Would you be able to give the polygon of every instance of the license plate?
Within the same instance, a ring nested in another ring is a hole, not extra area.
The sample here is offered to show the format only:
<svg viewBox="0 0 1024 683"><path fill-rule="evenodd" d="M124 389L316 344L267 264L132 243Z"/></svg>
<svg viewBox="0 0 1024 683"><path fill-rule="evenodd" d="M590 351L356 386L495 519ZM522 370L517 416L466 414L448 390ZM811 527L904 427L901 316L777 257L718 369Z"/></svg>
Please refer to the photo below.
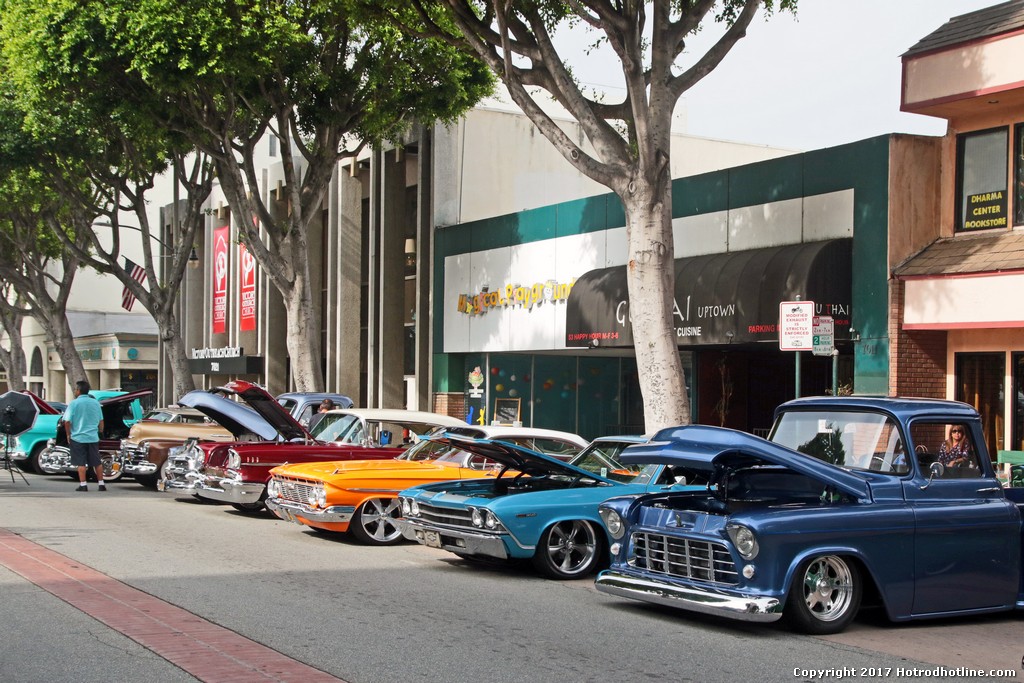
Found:
<svg viewBox="0 0 1024 683"><path fill-rule="evenodd" d="M424 531L424 545L434 548L440 548L442 547L440 535L436 532L432 531Z"/></svg>

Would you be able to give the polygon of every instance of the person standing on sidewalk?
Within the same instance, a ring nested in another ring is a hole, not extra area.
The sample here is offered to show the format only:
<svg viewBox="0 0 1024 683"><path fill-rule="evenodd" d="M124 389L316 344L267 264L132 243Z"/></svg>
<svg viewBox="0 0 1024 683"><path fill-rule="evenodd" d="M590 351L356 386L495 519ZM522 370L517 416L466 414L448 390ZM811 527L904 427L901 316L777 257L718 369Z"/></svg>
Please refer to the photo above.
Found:
<svg viewBox="0 0 1024 683"><path fill-rule="evenodd" d="M78 492L88 491L87 480L87 467L94 467L97 479L99 491L106 491L99 451L99 436L103 428L103 418L102 409L97 399L89 395L90 385L86 380L78 380L74 389L75 398L70 402L64 416L64 424L69 443L70 461L78 470L79 481Z"/></svg>

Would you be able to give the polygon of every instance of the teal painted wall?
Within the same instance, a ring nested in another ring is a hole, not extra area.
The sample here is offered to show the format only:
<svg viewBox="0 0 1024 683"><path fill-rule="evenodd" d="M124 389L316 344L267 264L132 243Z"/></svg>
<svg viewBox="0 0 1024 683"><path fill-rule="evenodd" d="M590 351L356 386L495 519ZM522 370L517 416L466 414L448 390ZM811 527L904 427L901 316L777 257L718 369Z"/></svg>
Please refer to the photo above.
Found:
<svg viewBox="0 0 1024 683"><path fill-rule="evenodd" d="M889 156L890 136L881 136L853 143L675 180L673 184L673 217L683 217L849 189L854 189L854 229L852 303L852 326L860 333L861 341L854 345L854 382L857 393L885 395L888 390L888 302L887 235ZM443 328L444 259L448 256L625 226L624 213L619 199L611 193L436 230L433 332L436 340L442 340ZM462 354L434 354L434 392L462 391L466 370Z"/></svg>

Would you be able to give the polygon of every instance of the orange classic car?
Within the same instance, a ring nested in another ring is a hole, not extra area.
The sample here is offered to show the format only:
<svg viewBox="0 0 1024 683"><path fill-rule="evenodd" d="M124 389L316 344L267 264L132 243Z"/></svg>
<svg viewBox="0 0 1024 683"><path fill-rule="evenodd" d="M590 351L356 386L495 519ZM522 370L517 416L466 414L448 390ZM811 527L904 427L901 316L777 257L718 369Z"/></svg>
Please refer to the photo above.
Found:
<svg viewBox="0 0 1024 683"><path fill-rule="evenodd" d="M330 532L348 532L363 544L386 545L399 542L403 538L396 521L400 515L398 493L418 484L493 476L501 469L500 464L449 445L423 439L396 459L303 463L278 466L271 470L265 506L282 519ZM494 439L510 442L565 459L570 458L586 447L588 441L577 435L560 431L522 427L467 426L447 430L470 437Z"/></svg>

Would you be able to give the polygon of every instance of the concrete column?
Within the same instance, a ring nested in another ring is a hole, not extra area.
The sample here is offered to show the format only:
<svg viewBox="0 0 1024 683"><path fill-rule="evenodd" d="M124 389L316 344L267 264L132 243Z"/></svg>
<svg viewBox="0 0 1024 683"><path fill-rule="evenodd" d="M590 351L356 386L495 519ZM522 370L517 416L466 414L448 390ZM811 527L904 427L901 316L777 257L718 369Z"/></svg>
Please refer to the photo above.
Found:
<svg viewBox="0 0 1024 683"><path fill-rule="evenodd" d="M357 406L366 405L366 393L361 384L362 324L360 304L364 277L361 254L363 246L362 211L362 185L358 177L353 177L347 166L338 170L336 192L331 195L336 202L331 211L331 221L336 233L332 242L336 248L330 271L332 278L331 289L333 296L328 299L333 302L331 323L328 327L330 348L328 370L333 380L333 389L351 397Z"/></svg>
<svg viewBox="0 0 1024 683"><path fill-rule="evenodd" d="M378 244L379 254L379 271L376 283L379 309L378 331L377 376L378 406L385 408L402 408L406 403L404 380L404 295L405 287L404 244L407 220L406 167L404 156L399 148L389 150L381 154L381 220Z"/></svg>
<svg viewBox="0 0 1024 683"><path fill-rule="evenodd" d="M415 332L415 367L416 385L414 399L414 407L419 410L431 410L432 371L432 333L431 326L433 243L433 210L432 195L433 136L430 128L418 127L419 144L416 171L417 178L416 227L416 271Z"/></svg>

